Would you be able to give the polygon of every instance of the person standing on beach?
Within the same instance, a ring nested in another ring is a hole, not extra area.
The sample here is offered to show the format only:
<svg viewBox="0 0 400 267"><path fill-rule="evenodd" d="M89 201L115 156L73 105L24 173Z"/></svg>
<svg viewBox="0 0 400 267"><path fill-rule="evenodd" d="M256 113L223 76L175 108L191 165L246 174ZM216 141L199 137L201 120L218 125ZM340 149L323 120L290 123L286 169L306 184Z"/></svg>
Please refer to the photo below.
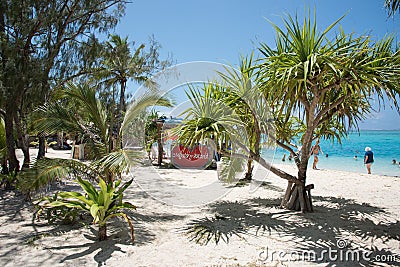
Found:
<svg viewBox="0 0 400 267"><path fill-rule="evenodd" d="M374 161L373 156L373 152L372 152L370 147L366 147L365 150L364 160L364 164L365 164L369 175L370 173L371 175L371 166Z"/></svg>
<svg viewBox="0 0 400 267"><path fill-rule="evenodd" d="M319 144L319 140L318 138L315 144L311 149L311 155L309 156L314 155L313 168L313 169L318 170L317 168L318 158L319 153L320 151L322 155L323 153L323 152Z"/></svg>

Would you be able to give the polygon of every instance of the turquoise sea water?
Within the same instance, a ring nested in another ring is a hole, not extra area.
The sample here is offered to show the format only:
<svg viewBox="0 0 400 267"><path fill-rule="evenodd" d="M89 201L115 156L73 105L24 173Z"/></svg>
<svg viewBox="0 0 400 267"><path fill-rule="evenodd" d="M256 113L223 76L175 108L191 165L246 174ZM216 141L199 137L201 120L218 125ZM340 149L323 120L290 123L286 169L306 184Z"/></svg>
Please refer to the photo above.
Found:
<svg viewBox="0 0 400 267"><path fill-rule="evenodd" d="M366 169L363 163L364 151L366 146L371 147L374 154L374 162L372 166L372 173L375 174L393 176L400 176L400 167L398 163L400 160L400 131L360 131L360 133L353 133L349 134L348 138L342 140L342 144L334 143L330 141L322 140L320 145L325 155L320 155L318 164L318 168L323 169L331 169L363 173L366 173ZM287 160L288 152L279 148L274 153L266 150L262 152L264 157L270 159L274 157L273 161L276 163L293 164L293 162ZM284 153L286 153L286 161L282 162L281 160ZM310 169L312 166L312 158L310 158L309 165ZM392 159L396 159L397 164L392 164ZM354 156L358 156L355 161ZM329 156L325 157L327 153Z"/></svg>

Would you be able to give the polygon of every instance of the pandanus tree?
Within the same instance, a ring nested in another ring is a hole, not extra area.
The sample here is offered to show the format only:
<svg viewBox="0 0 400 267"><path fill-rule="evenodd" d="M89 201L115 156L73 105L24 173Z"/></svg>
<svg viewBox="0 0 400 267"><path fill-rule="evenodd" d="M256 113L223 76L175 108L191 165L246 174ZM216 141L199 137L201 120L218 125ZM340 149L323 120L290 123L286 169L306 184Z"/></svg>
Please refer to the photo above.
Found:
<svg viewBox="0 0 400 267"><path fill-rule="evenodd" d="M302 23L290 16L284 20L284 28L274 25L276 32L276 42L274 47L262 43L259 49L262 56L256 65L247 68L247 72L257 70L253 78L254 86L243 87L243 92L231 98L236 100L232 102L237 104L236 109L232 108L229 114L208 116L215 119L211 122L227 132L231 140L239 149L239 153L233 151L232 156L252 159L278 176L287 180L288 184L281 206L295 210L312 211L312 204L307 193L314 186L306 185L307 169L313 140L317 138L335 139L340 140L351 129L357 129L358 123L372 110L371 99L376 96L381 104L388 99L398 109L400 62L399 51L393 48L393 38L389 36L379 41L373 42L369 36L356 37L352 34L346 34L342 31L330 39L331 31L342 18L333 23L323 31L317 31L316 21L311 19L309 13ZM290 174L276 167L262 158L255 144L251 142L252 136L258 137L259 132L264 139L285 149L293 156L298 170L297 175ZM239 88L233 84L242 84L242 76L224 75L226 82L224 92L228 92L230 88ZM198 133L197 125L202 117L192 112L193 117L185 127L193 130ZM224 97L224 101L220 99L212 101L213 109L221 109L227 106L221 104L230 97ZM192 109L198 109L198 103L204 100L196 96L197 102ZM241 108L241 102L246 103L246 109ZM272 121L275 127L270 127ZM203 97L208 98L207 93Z"/></svg>
<svg viewBox="0 0 400 267"><path fill-rule="evenodd" d="M296 156L296 163L298 170L297 177L284 172L276 173L281 177L288 179L288 186L282 204L286 208L307 211L312 210L312 206L306 204L305 193L308 164L312 142L316 137L337 138L347 134L348 130L357 126L359 121L363 119L372 109L370 101L372 97L377 97L381 104L387 97L398 109L398 104L400 65L400 51L394 50L393 38L389 36L379 41L373 42L369 36L356 37L352 34L345 34L342 30L330 40L331 31L342 18L334 22L322 32L318 31L314 13L314 21L308 15L301 24L296 16L284 19L284 28L273 25L276 31L276 42L274 46L261 43L259 50L262 55L258 68L259 76L262 77L261 88L266 99L270 103L278 122L286 126L276 133L276 143ZM297 117L303 126L301 131L296 133L300 141L301 147L299 154L288 140L287 136L294 136L290 122L292 117ZM287 126L290 131L283 132Z"/></svg>

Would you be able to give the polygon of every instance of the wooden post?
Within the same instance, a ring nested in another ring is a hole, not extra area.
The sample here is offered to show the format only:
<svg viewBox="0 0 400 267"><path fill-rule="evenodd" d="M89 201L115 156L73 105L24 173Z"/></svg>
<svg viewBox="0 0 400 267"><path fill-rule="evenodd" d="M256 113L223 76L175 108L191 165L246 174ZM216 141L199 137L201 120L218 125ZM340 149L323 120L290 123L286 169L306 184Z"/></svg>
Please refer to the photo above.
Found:
<svg viewBox="0 0 400 267"><path fill-rule="evenodd" d="M157 165L161 167L163 155L162 137L162 130L164 121L160 119L158 120L157 121L157 129L158 133L157 134L158 152L158 158Z"/></svg>

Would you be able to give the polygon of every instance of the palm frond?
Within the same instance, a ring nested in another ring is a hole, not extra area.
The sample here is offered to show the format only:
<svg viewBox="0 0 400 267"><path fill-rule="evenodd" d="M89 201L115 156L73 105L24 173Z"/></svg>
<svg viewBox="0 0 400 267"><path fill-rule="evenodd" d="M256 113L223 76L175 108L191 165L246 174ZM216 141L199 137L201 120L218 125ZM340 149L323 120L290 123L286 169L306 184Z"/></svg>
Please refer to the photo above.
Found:
<svg viewBox="0 0 400 267"><path fill-rule="evenodd" d="M247 160L246 158L240 157L232 156L234 157L227 158L223 157L220 164L221 168L221 170L219 173L218 179L225 182L230 183L235 183L239 181L239 179L244 178L242 177L241 177L244 171Z"/></svg>
<svg viewBox="0 0 400 267"><path fill-rule="evenodd" d="M124 172L128 172L135 162L137 163L140 158L143 158L144 155L142 151L137 151L131 150L121 149L108 154L101 158L91 163L91 167L97 169L108 171L115 174L120 175Z"/></svg>
<svg viewBox="0 0 400 267"><path fill-rule="evenodd" d="M27 169L23 171L19 174L18 182L18 186L21 191L26 192L36 191L41 189L45 187L52 182L75 178L79 176L94 180L98 180L98 177L102 177L102 174L92 167L78 161L70 159L52 159L46 158L39 160L35 161L31 168Z"/></svg>
<svg viewBox="0 0 400 267"><path fill-rule="evenodd" d="M108 116L106 110L100 101L96 96L96 90L94 87L90 87L89 84L81 84L77 85L72 83L68 83L64 89L60 93L60 97L72 99L76 101L78 105L82 108L89 121L93 124L96 129L98 129L100 138L105 142L108 140Z"/></svg>
<svg viewBox="0 0 400 267"><path fill-rule="evenodd" d="M67 108L60 103L56 102L50 102L38 108L35 112L35 116L34 123L35 127L38 131L42 131L48 133L54 133L58 131L82 132L82 128L80 126L75 113L73 110Z"/></svg>
<svg viewBox="0 0 400 267"><path fill-rule="evenodd" d="M390 17L395 15L396 11L399 11L400 13L400 1L398 0L385 0L385 3L384 3L386 10L387 8L388 16Z"/></svg>
<svg viewBox="0 0 400 267"><path fill-rule="evenodd" d="M171 107L173 104L173 102L165 96L161 95L157 92L149 92L144 94L137 99L135 99L127 111L121 126L121 134L128 130L130 123L140 116L140 114L148 108L154 106L160 106Z"/></svg>

